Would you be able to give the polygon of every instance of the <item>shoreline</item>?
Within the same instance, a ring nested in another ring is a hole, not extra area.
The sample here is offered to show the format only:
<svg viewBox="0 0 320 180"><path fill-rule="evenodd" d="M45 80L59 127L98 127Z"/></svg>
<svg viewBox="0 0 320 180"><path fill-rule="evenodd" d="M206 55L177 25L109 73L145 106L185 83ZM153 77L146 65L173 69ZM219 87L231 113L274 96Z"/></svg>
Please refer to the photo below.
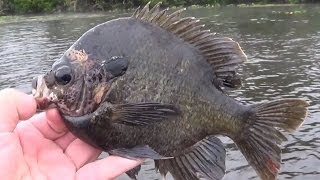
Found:
<svg viewBox="0 0 320 180"><path fill-rule="evenodd" d="M29 13L4 13L1 9L1 4L0 6L0 20L1 22L1 18L8 16L10 17L15 16L34 16L51 15L75 13L100 13L121 12L130 12L134 11L134 10L139 7L129 8L124 8L122 7L118 8L116 7L112 9L103 10L99 9L85 10L70 10L72 9L64 10L54 10L50 12ZM237 7L241 8L246 7L254 7L258 8L269 7L293 6L298 6L315 5L313 4L319 5L320 3L276 3L258 4L253 3L249 4L229 4L225 5L217 4L200 5L180 6L166 6L164 7L169 7L171 9L183 8L184 7L188 9L189 8L193 9L196 8L206 8L211 7L209 8L224 7Z"/></svg>
<svg viewBox="0 0 320 180"><path fill-rule="evenodd" d="M4 24L22 22L44 21L48 21L60 19L80 18L84 18L105 17L110 16L110 13L114 13L126 15L130 16L134 11L137 8L132 8L128 9L116 9L104 11L84 11L86 12L79 11L75 12L69 11L63 12L43 13L25 14L7 15L1 16L0 14L0 24ZM233 5L228 5L222 6L218 5L212 6L213 5L204 6L194 5L186 7L184 8L188 9L214 8L253 8L276 7L296 7L311 6L315 4L267 4L262 5L258 4L249 4L251 5L245 4L231 4ZM181 6L173 6L169 8L172 9L179 9L184 7ZM316 4L320 6L320 2Z"/></svg>

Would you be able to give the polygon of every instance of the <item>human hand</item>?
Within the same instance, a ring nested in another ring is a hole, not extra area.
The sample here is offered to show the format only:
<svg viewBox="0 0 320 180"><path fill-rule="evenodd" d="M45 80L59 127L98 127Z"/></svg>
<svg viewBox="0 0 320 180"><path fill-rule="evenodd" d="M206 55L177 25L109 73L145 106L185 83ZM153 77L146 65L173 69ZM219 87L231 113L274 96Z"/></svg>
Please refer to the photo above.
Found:
<svg viewBox="0 0 320 180"><path fill-rule="evenodd" d="M36 103L33 97L12 89L0 90L0 175L1 179L72 179L112 179L143 162L141 161L136 161L114 156L110 156L104 159L96 160L101 152L73 136L66 128L56 109L49 110L45 113L36 114Z"/></svg>

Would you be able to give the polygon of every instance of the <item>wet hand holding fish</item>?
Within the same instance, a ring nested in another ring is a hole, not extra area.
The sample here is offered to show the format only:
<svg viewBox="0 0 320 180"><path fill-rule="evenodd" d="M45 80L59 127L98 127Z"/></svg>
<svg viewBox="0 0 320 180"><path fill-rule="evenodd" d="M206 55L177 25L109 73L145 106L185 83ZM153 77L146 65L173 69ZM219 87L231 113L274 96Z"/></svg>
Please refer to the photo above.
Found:
<svg viewBox="0 0 320 180"><path fill-rule="evenodd" d="M140 158L150 158L155 160L156 168L164 175L170 172L175 179L222 179L225 173L225 150L221 141L214 135L224 135L230 137L262 179L275 179L280 168L281 151L278 145L287 138L277 129L294 130L302 124L306 115L308 105L304 100L291 98L246 106L229 97L223 92L224 87L236 88L241 86L240 78L236 72L236 67L247 59L245 55L238 44L230 38L218 36L203 28L203 24L193 17L180 18L181 9L169 15L166 10L160 10L158 4L150 10L148 4L141 10L137 10L132 17L116 19L96 26L80 37L61 58L54 63L51 71L35 80L34 93L42 108L57 107L62 115L69 130L86 142L111 154L133 159Z"/></svg>
<svg viewBox="0 0 320 180"><path fill-rule="evenodd" d="M4 89L0 91L0 119L1 123L0 130L0 155L1 159L0 166L1 169L0 174L1 179L7 180L28 179L56 179L60 179L63 173L63 179L86 179L89 177L92 179L112 179L141 163L141 161L135 161L119 157L111 156L98 161L92 162L101 152L76 138L67 130L63 121L56 109L51 109L45 112L40 113L36 113L37 104L34 98L29 95L13 89Z"/></svg>

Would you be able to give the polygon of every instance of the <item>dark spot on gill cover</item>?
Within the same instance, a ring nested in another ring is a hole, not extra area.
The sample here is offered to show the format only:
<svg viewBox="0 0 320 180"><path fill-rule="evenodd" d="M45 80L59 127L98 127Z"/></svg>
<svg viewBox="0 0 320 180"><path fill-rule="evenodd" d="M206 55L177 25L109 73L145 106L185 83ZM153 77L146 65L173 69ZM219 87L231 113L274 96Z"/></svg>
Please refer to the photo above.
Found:
<svg viewBox="0 0 320 180"><path fill-rule="evenodd" d="M106 72L110 73L113 77L118 77L122 75L126 72L127 69L129 64L128 59L124 57L112 57L111 59L103 64L103 66Z"/></svg>

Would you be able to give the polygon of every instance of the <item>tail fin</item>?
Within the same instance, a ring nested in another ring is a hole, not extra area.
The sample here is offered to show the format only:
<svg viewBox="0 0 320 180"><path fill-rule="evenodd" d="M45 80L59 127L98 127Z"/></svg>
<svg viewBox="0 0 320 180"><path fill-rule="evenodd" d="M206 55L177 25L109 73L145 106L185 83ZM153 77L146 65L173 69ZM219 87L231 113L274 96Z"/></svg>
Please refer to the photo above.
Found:
<svg viewBox="0 0 320 180"><path fill-rule="evenodd" d="M283 99L255 105L254 104L250 110L250 115L245 128L240 134L239 136L234 139L241 152L242 152L249 163L263 180L274 180L276 177L280 168L281 158L281 150L278 145L287 138L276 128L280 128L288 131L292 131L298 128L303 122L306 116L308 103L306 101L298 99Z"/></svg>

